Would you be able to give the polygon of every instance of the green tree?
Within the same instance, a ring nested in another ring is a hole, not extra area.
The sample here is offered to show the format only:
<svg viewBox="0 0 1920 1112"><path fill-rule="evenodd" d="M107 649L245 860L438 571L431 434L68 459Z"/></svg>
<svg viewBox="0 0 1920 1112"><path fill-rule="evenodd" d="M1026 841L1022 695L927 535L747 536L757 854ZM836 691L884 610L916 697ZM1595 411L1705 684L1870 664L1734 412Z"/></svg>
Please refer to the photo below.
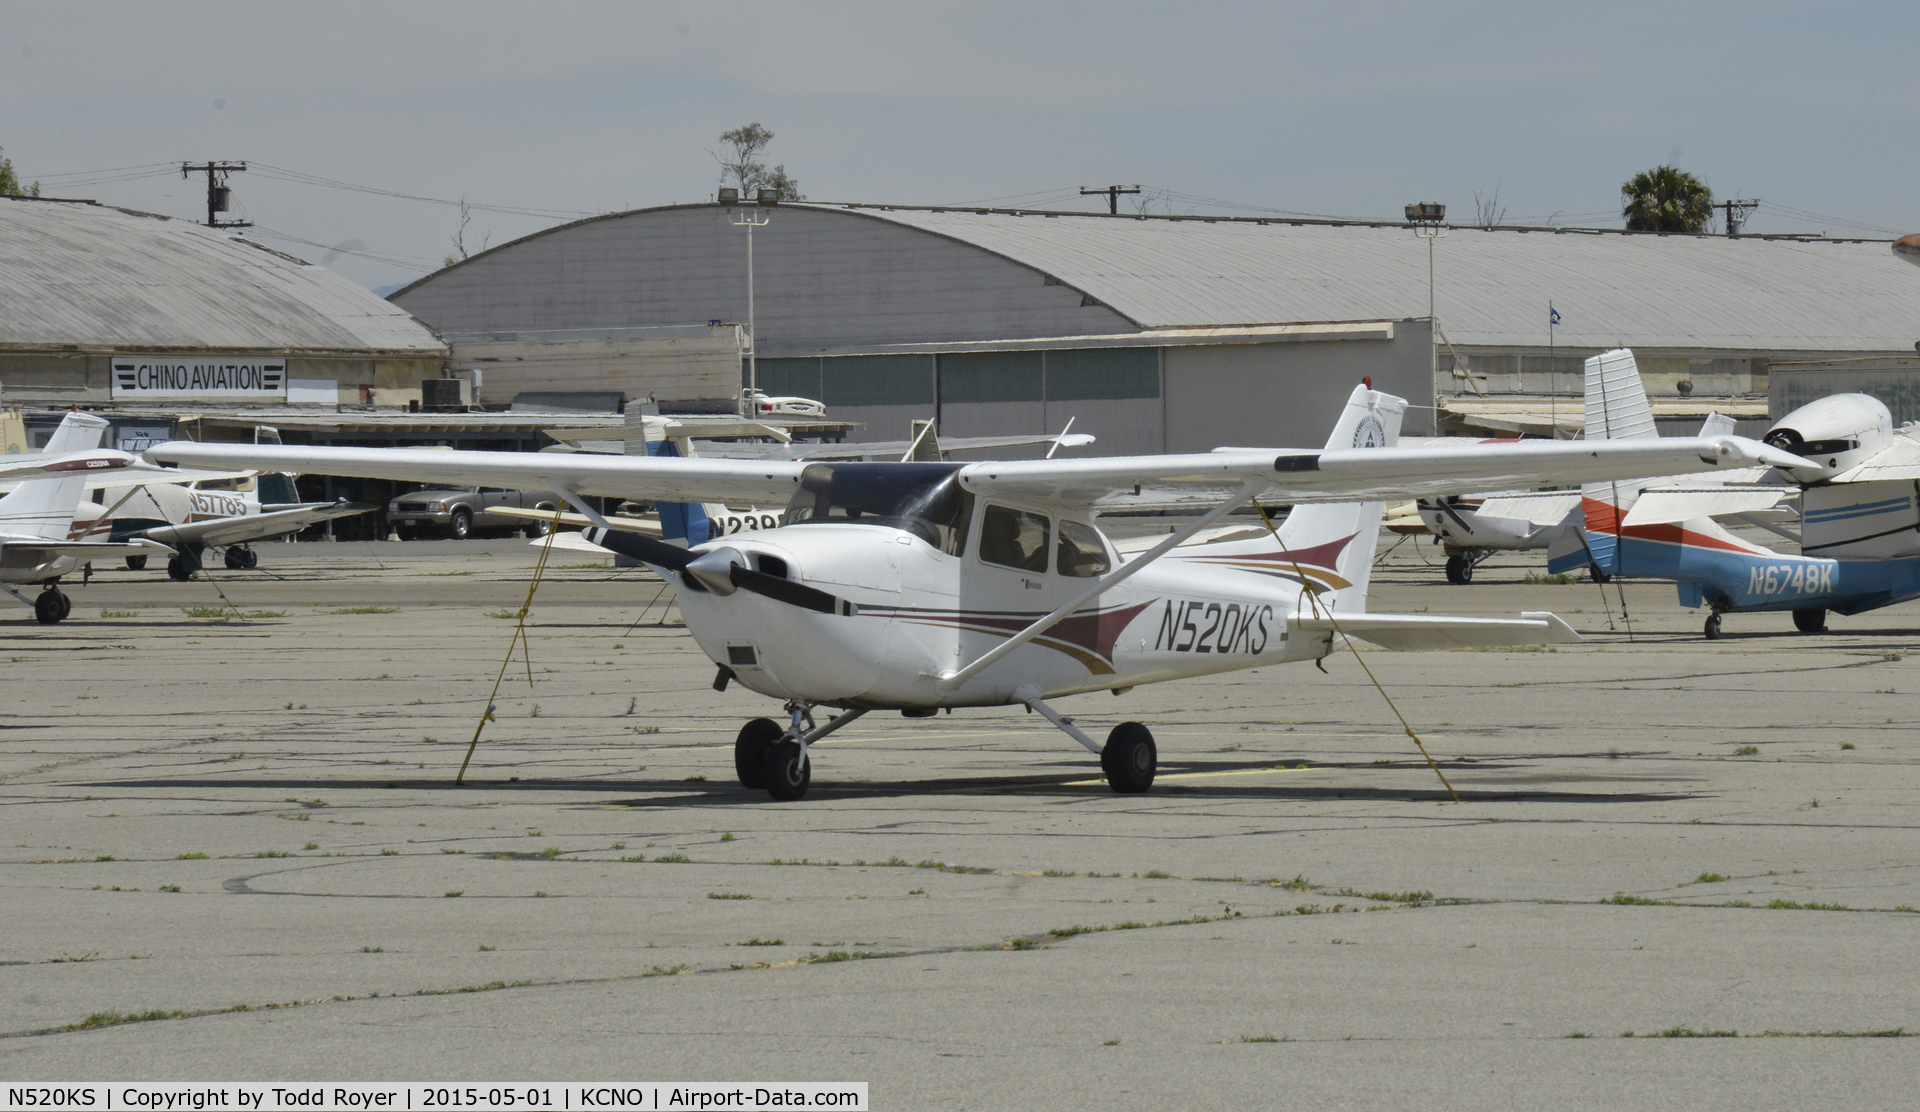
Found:
<svg viewBox="0 0 1920 1112"><path fill-rule="evenodd" d="M720 181L724 186L730 181L740 189L743 198L751 198L758 189L777 189L783 201L805 201L795 180L786 173L783 164L768 168L760 158L775 135L756 121L739 128L725 132L719 138L731 150L712 153L721 166Z"/></svg>
<svg viewBox="0 0 1920 1112"><path fill-rule="evenodd" d="M1713 212L1713 196L1706 184L1693 175L1670 165L1661 165L1651 170L1640 172L1621 186L1623 210L1628 230L1639 231L1698 233L1705 231Z"/></svg>
<svg viewBox="0 0 1920 1112"><path fill-rule="evenodd" d="M0 152L0 196L30 196L37 197L41 195L40 183L36 182L28 189L22 189L10 159Z"/></svg>

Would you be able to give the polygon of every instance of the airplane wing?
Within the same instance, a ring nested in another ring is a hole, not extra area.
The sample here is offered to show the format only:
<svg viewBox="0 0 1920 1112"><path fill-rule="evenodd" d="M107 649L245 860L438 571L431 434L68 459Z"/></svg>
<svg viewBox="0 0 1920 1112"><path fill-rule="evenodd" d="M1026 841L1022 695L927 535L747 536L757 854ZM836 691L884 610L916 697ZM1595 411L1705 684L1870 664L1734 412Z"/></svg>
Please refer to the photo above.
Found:
<svg viewBox="0 0 1920 1112"><path fill-rule="evenodd" d="M91 473L145 466L137 456L111 449L97 449L87 451L64 453L53 455L22 455L0 458L0 480L15 481L30 479L69 476L75 472Z"/></svg>
<svg viewBox="0 0 1920 1112"><path fill-rule="evenodd" d="M858 460L873 457L896 460L913 447L912 440L786 445L772 449L764 458L804 460L809 461ZM937 445L942 454L960 451L989 450L1055 443L1063 447L1079 447L1096 441L1094 434L1068 433L1055 435L1042 434L990 437L941 437Z"/></svg>
<svg viewBox="0 0 1920 1112"><path fill-rule="evenodd" d="M1646 438L1611 441L1537 441L1442 447L1338 449L1319 451L1230 450L1203 454L975 463L962 470L963 482L975 492L1085 505L1099 502L1103 509L1121 508L1124 493L1146 484L1229 495L1249 480L1266 485L1265 496L1292 503L1361 501L1385 498L1450 494L1501 487L1562 485L1673 474L1676 470L1770 464L1794 457L1759 442L1736 436L1709 438Z"/></svg>
<svg viewBox="0 0 1920 1112"><path fill-rule="evenodd" d="M616 555L614 551L596 544L586 538L580 531L555 532L551 539L551 547L560 550L580 552L602 557ZM542 538L527 542L532 546L538 547L547 545L547 538Z"/></svg>
<svg viewBox="0 0 1920 1112"><path fill-rule="evenodd" d="M133 487L165 484L170 485L212 480L244 479L257 475L256 471L217 471L153 466L141 463L132 466L90 473L85 486L86 493L102 490L123 490ZM9 493L18 488L21 482L33 480L16 478L9 480L0 477L0 494Z"/></svg>
<svg viewBox="0 0 1920 1112"><path fill-rule="evenodd" d="M1692 468L1753 465L1810 466L1797 457L1743 437L1649 438L1614 441L1541 441L1440 448L1378 448L1313 451L1240 450L1199 454L1084 458L977 463L961 468L962 483L976 492L1088 507L1099 501L1111 508L1144 484L1215 493L1224 499L1251 482L1259 494L1289 503L1340 502L1667 475ZM525 489L563 489L579 494L666 501L786 503L808 464L798 461L457 451L419 452L401 449L168 442L147 450L150 460L199 467L247 468Z"/></svg>
<svg viewBox="0 0 1920 1112"><path fill-rule="evenodd" d="M231 516L147 529L138 535L164 544L179 545L195 544L217 546L240 544L288 534L320 521L368 512L379 507L373 504L343 502L313 503L267 513Z"/></svg>
<svg viewBox="0 0 1920 1112"><path fill-rule="evenodd" d="M1578 633L1552 612L1523 612L1520 619L1507 619L1364 613L1334 616L1292 615L1287 620L1290 629L1314 633L1337 631L1397 651L1420 651L1462 648L1491 648L1579 642Z"/></svg>
<svg viewBox="0 0 1920 1112"><path fill-rule="evenodd" d="M61 541L45 540L6 540L0 543L8 554L22 554L39 557L41 562L59 556L70 556L84 561L117 555L175 555L175 550L159 542L137 537L125 542Z"/></svg>
<svg viewBox="0 0 1920 1112"><path fill-rule="evenodd" d="M1678 487L1649 488L1641 492L1623 520L1625 526L1664 524L1695 518L1754 512L1773 508L1781 501L1799 494L1797 488L1773 487L1709 486L1692 488Z"/></svg>

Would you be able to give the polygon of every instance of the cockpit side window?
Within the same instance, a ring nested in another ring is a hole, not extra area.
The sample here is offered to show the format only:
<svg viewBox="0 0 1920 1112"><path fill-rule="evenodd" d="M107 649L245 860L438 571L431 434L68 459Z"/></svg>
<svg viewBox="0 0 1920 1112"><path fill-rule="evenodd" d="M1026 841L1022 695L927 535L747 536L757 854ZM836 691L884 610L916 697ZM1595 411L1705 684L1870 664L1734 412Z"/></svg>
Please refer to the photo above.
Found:
<svg viewBox="0 0 1920 1112"><path fill-rule="evenodd" d="M1047 570L1049 545L1050 521L1045 515L989 504L984 512L978 552L982 562L1028 571L1043 573Z"/></svg>
<svg viewBox="0 0 1920 1112"><path fill-rule="evenodd" d="M963 552L972 517L973 495L961 488L958 478L959 464L909 463L879 464L813 464L802 471L799 487L789 505L786 520L787 525L828 524L874 525L905 531L946 554L956 557Z"/></svg>
<svg viewBox="0 0 1920 1112"><path fill-rule="evenodd" d="M1057 551L1058 573L1063 576L1079 578L1091 578L1105 575L1112 567L1101 537L1093 527L1085 523L1063 519L1059 524Z"/></svg>

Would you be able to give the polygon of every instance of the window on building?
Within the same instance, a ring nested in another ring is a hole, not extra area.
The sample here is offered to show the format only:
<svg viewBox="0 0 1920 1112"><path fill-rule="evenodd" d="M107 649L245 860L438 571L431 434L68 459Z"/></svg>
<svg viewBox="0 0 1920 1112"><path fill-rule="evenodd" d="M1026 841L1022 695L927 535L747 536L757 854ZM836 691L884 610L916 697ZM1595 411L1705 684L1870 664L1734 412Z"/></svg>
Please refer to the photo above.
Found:
<svg viewBox="0 0 1920 1112"><path fill-rule="evenodd" d="M812 396L829 406L930 405L934 402L933 359L926 355L878 355L823 358L820 392Z"/></svg>
<svg viewBox="0 0 1920 1112"><path fill-rule="evenodd" d="M1091 578L1105 575L1111 567L1105 546L1099 533L1089 524L1063 519L1058 527L1057 561L1058 573L1063 576L1079 578Z"/></svg>
<svg viewBox="0 0 1920 1112"><path fill-rule="evenodd" d="M1043 356L1039 351L1020 352L975 352L942 354L939 358L940 401L944 403L1039 401L1043 399Z"/></svg>
<svg viewBox="0 0 1920 1112"><path fill-rule="evenodd" d="M1048 401L1144 398L1160 397L1159 352L1157 348L1053 350L1045 353L1045 394Z"/></svg>
<svg viewBox="0 0 1920 1112"><path fill-rule="evenodd" d="M983 516L982 532L978 548L980 559L984 562L1036 573L1047 571L1050 523L1045 515L989 504Z"/></svg>

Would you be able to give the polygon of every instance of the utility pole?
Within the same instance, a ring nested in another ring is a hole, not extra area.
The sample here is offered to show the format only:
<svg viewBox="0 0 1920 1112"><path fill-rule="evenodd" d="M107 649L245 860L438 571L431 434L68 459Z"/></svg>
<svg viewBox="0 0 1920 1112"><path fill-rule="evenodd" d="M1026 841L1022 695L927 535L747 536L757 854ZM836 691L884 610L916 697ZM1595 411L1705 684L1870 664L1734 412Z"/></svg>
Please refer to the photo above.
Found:
<svg viewBox="0 0 1920 1112"><path fill-rule="evenodd" d="M1110 214L1117 215L1117 199L1119 195L1128 194L1137 194L1141 193L1141 187L1137 184L1131 187L1125 187L1114 185L1103 188L1089 189L1085 187L1080 187L1079 192L1081 196L1106 195L1109 199Z"/></svg>
<svg viewBox="0 0 1920 1112"><path fill-rule="evenodd" d="M247 170L246 162L208 162L204 164L194 164L182 162L183 179L196 172L207 174L207 226L211 228L240 228L253 226L251 221L221 221L217 215L230 210L230 188L224 183L231 172L243 172Z"/></svg>
<svg viewBox="0 0 1920 1112"><path fill-rule="evenodd" d="M1755 210L1760 203L1760 199L1739 199L1720 202L1711 207L1725 211L1725 234L1730 237L1738 235L1751 212Z"/></svg>

